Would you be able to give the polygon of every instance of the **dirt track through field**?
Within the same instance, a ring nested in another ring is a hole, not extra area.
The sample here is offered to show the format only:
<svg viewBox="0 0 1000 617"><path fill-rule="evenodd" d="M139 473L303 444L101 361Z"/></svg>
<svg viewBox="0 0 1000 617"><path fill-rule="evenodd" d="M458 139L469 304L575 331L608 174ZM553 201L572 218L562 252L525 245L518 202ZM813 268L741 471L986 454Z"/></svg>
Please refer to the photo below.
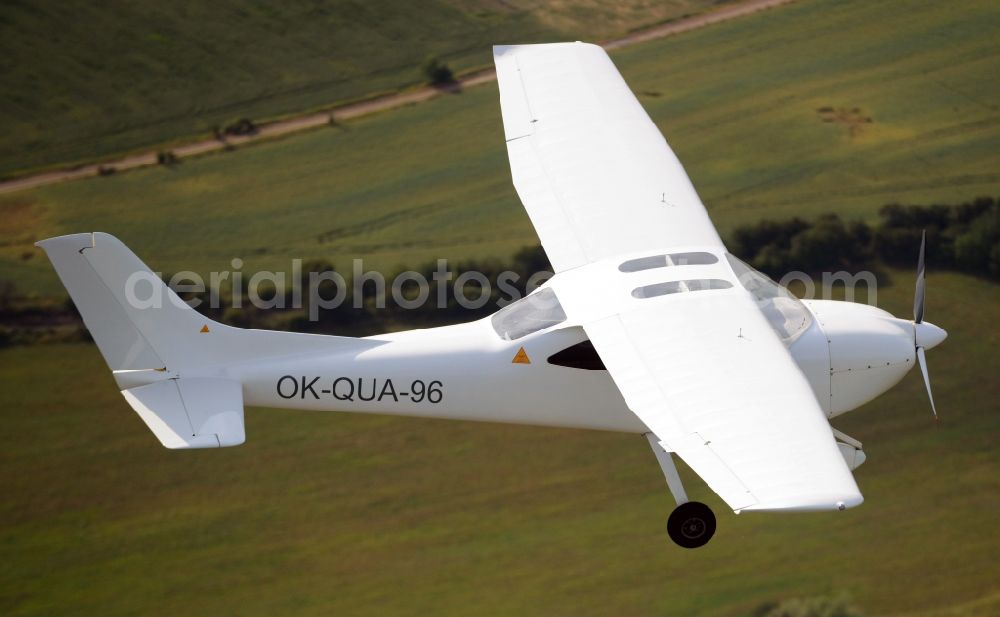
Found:
<svg viewBox="0 0 1000 617"><path fill-rule="evenodd" d="M448 93L496 80L495 70L490 68L461 76L452 86L440 88L429 86L348 104L328 110L262 124L253 135L206 139L174 147L170 151L179 159L227 149L247 143L315 128L406 105L424 101ZM685 32L748 15L766 9L790 3L795 0L746 0L711 12L695 15L632 33L624 37L603 43L605 49L612 50ZM150 151L100 163L90 164L72 168L49 171L0 182L0 194L13 192L61 182L123 171L158 164L157 152Z"/></svg>

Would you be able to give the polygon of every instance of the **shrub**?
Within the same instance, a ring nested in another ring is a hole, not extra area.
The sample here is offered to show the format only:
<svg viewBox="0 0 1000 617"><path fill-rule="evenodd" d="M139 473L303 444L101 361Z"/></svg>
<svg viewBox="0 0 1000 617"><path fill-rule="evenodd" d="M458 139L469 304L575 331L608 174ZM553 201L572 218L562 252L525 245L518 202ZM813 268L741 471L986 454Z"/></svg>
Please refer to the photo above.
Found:
<svg viewBox="0 0 1000 617"><path fill-rule="evenodd" d="M173 151L166 150L168 151L163 151L157 152L157 163L166 166L170 166L175 164L179 162L179 159Z"/></svg>
<svg viewBox="0 0 1000 617"><path fill-rule="evenodd" d="M733 252L738 256L745 259L761 270L772 273L787 270L789 265L789 254L793 238L810 227L809 223L797 217L786 221L763 220L756 224L738 227L733 233L731 245Z"/></svg>
<svg viewBox="0 0 1000 617"><path fill-rule="evenodd" d="M825 214L820 217L808 229L804 229L793 237L790 252L791 266L809 272L818 272L824 270L855 267L868 264L871 256L869 246L870 232L864 222L856 222L846 226L837 214Z"/></svg>
<svg viewBox="0 0 1000 617"><path fill-rule="evenodd" d="M1000 278L1000 202L987 196L956 206L935 205L923 206L886 205L880 210L878 223L874 228L862 221L843 222L836 214L825 214L810 222L795 218L784 221L767 220L736 228L729 243L734 253L775 279L792 270L803 270L811 274L838 269L871 269L876 261L908 268L915 266L922 235L926 229L928 261L938 268L954 268L969 273Z"/></svg>
<svg viewBox="0 0 1000 617"><path fill-rule="evenodd" d="M863 613L858 609L850 604L844 596L836 597L821 597L789 599L778 603L770 603L753 612L754 617L863 617Z"/></svg>
<svg viewBox="0 0 1000 617"><path fill-rule="evenodd" d="M442 85L454 82L454 76L451 69L437 57L431 57L426 60L422 66L422 71L425 76L431 85Z"/></svg>
<svg viewBox="0 0 1000 617"><path fill-rule="evenodd" d="M991 276L1000 278L1000 208L994 208L983 213L970 224L967 231L956 238L954 245L955 264L959 269L971 272L985 272Z"/></svg>
<svg viewBox="0 0 1000 617"><path fill-rule="evenodd" d="M257 132L257 128L253 122L248 118L242 118L223 127L223 132L227 135L245 136L254 134Z"/></svg>

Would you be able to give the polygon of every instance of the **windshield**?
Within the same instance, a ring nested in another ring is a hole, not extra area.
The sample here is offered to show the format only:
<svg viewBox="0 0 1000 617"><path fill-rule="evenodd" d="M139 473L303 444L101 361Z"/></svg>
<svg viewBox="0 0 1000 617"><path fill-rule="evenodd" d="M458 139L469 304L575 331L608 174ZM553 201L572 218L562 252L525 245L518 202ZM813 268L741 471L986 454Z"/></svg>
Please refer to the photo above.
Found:
<svg viewBox="0 0 1000 617"><path fill-rule="evenodd" d="M742 261L727 253L726 256L740 283L751 293L773 329L786 344L790 344L812 324L812 315L805 305L783 287Z"/></svg>
<svg viewBox="0 0 1000 617"><path fill-rule="evenodd" d="M566 316L552 288L545 288L505 307L493 315L491 319L493 327L499 336L505 340L515 340L541 330L558 324L566 320Z"/></svg>

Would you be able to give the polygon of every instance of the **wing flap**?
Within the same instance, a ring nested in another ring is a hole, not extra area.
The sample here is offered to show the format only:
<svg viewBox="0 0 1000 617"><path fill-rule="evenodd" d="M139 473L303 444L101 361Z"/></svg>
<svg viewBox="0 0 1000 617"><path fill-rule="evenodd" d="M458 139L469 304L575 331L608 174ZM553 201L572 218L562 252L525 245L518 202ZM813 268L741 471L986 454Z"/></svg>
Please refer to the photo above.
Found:
<svg viewBox="0 0 1000 617"><path fill-rule="evenodd" d="M565 270L587 262L587 258L576 236L574 228L558 194L554 191L545 167L529 140L525 139L515 139L507 143L510 158L514 185L523 203L531 202L535 206L527 211L537 234L542 238L546 253L556 271Z"/></svg>
<svg viewBox="0 0 1000 617"><path fill-rule="evenodd" d="M662 413L664 397L653 372L656 368L635 351L634 345L620 316L616 315L587 325L585 329L631 410L638 415L657 436L663 449L677 454L734 510L754 505L757 501L747 488L711 447L702 436L685 428L674 414Z"/></svg>

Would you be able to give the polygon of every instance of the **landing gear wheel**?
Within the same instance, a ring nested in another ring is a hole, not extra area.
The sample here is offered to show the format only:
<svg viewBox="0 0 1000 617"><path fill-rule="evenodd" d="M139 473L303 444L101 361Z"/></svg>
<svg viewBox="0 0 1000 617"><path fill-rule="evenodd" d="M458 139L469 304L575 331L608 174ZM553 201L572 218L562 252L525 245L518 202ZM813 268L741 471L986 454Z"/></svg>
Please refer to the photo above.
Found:
<svg viewBox="0 0 1000 617"><path fill-rule="evenodd" d="M697 548L705 545L713 536L716 530L716 519L711 509L705 504L698 502L686 502L675 508L668 519L667 528L670 538L679 546L690 549Z"/></svg>

